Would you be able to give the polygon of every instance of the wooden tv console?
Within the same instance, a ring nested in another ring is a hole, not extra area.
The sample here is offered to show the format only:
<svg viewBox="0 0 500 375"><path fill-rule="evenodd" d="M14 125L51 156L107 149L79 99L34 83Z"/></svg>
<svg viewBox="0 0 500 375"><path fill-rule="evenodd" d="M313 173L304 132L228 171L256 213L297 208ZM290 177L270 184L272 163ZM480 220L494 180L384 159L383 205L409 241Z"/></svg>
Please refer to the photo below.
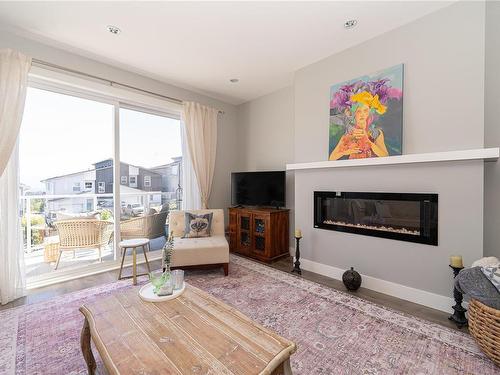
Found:
<svg viewBox="0 0 500 375"><path fill-rule="evenodd" d="M289 209L257 208L229 208L229 239L230 251L237 253L263 261L268 262L289 254Z"/></svg>

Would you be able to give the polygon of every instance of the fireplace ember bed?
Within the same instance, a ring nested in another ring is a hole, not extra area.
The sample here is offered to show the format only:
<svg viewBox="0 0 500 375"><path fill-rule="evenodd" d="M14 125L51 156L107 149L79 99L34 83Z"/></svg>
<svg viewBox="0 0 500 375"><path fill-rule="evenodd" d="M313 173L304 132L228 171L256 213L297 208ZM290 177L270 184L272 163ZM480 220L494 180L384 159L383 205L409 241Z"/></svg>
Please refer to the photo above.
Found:
<svg viewBox="0 0 500 375"><path fill-rule="evenodd" d="M438 246L438 194L406 193L347 192L314 191L314 227L317 228L406 241Z"/></svg>

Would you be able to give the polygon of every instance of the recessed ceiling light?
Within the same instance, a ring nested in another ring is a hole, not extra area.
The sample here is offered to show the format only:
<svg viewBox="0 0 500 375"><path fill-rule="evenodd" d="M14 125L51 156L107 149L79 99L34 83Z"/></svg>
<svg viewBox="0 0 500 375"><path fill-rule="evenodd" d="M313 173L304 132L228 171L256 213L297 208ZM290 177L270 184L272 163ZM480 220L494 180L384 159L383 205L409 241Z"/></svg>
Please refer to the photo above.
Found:
<svg viewBox="0 0 500 375"><path fill-rule="evenodd" d="M347 29L349 29L355 27L357 24L357 20L355 19L350 19L352 20L348 20L344 23L344 27Z"/></svg>
<svg viewBox="0 0 500 375"><path fill-rule="evenodd" d="M122 32L121 31L118 27L112 25L108 25L107 28L108 31L113 34L118 35L118 34Z"/></svg>
<svg viewBox="0 0 500 375"><path fill-rule="evenodd" d="M237 78L233 78L229 80L231 83L238 83L239 81L239 79Z"/></svg>

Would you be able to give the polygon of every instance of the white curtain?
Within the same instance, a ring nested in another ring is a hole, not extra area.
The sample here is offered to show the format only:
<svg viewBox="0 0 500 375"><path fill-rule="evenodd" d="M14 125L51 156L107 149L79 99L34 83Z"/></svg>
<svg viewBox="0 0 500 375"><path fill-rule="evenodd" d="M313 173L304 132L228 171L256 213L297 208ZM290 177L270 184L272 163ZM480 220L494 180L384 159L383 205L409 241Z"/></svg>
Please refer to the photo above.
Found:
<svg viewBox="0 0 500 375"><path fill-rule="evenodd" d="M215 168L216 151L217 143L217 122L218 110L198 103L190 102L184 102L183 107L182 120L184 124L186 143L188 147L188 152L198 184L202 208L208 208L208 203L210 196Z"/></svg>
<svg viewBox="0 0 500 375"><path fill-rule="evenodd" d="M1 49L0 54L0 303L5 304L23 295L25 290L24 263L20 220L19 213L19 173L18 150L18 136L23 114L26 95L28 73L31 66L31 58L11 49Z"/></svg>
<svg viewBox="0 0 500 375"><path fill-rule="evenodd" d="M187 143L186 128L183 120L182 119L181 124L182 156L183 154L182 163L182 179L183 205L182 209L187 210L197 210L201 209L201 199L197 180L191 160Z"/></svg>

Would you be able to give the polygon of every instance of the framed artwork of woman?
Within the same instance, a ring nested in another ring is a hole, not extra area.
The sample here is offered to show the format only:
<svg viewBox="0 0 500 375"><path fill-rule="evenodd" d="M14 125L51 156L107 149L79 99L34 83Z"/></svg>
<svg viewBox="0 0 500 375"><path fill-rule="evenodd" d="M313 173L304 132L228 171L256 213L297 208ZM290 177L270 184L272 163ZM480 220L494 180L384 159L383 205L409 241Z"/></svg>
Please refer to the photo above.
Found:
<svg viewBox="0 0 500 375"><path fill-rule="evenodd" d="M390 155L402 155L403 98L403 63L378 72L338 84L332 86L330 92L329 156L329 160L354 159L389 156Z"/></svg>

